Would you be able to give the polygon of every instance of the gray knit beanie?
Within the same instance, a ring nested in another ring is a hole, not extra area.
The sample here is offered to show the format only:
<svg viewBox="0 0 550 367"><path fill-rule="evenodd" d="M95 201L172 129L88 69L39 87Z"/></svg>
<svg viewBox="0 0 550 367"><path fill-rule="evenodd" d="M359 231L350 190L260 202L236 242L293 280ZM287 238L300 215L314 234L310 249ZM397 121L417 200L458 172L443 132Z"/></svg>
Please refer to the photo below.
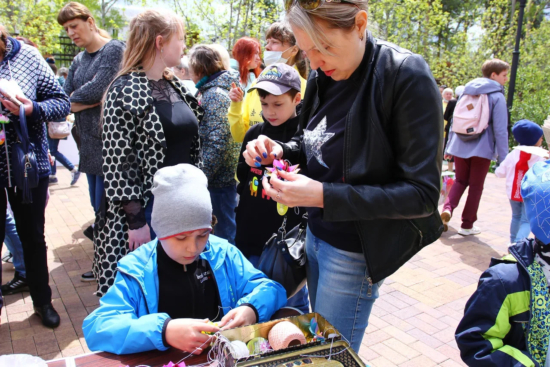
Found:
<svg viewBox="0 0 550 367"><path fill-rule="evenodd" d="M206 228L211 228L212 216L212 207L210 195L207 186L207 178L199 168L189 164L181 164L159 169L154 176L152 191L154 198L151 223L154 231L159 239L165 239L184 232L193 231Z"/></svg>

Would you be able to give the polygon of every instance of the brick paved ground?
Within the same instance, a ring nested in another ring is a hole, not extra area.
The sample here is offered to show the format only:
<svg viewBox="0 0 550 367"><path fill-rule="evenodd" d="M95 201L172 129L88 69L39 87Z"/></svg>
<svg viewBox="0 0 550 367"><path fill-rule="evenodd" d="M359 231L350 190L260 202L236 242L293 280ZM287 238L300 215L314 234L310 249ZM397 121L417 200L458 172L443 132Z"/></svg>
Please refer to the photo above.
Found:
<svg viewBox="0 0 550 367"><path fill-rule="evenodd" d="M511 213L504 189L504 182L490 174L487 179L477 224L483 231L480 235L465 238L457 234L462 206L458 208L447 233L439 240L422 251L383 284L379 300L375 304L360 354L364 360L375 367L396 366L463 366L454 339L454 331L462 315L465 303L475 289L480 274L488 265L490 257L500 257L507 252L509 222ZM53 291L53 302L61 317L61 326L54 330L44 328L32 310L32 303L28 292L5 297L6 305L2 311L0 331L0 354L13 353L27 353L39 356L46 360L89 352L84 339L81 326L86 315L98 306L98 299L92 294L96 285L80 282L80 274L91 269L92 243L82 235L82 230L90 224L93 218L84 175L76 187L69 187L70 174L65 169L58 169L60 184L51 188L51 197L46 216L46 240L49 246L50 285ZM5 282L13 277L13 266L3 263L3 278Z"/></svg>

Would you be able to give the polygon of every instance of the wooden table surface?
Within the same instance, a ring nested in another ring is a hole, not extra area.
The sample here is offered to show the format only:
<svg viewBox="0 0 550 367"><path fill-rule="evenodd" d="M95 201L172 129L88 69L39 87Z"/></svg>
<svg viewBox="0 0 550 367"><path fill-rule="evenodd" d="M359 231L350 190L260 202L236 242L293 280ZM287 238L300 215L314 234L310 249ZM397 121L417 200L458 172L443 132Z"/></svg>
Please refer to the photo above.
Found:
<svg viewBox="0 0 550 367"><path fill-rule="evenodd" d="M48 367L114 367L127 366L134 367L140 365L155 367L161 367L171 362L175 363L179 361L188 354L173 348L163 352L157 350L148 352L118 356L114 354L103 352L55 360L47 362ZM205 350L201 355L197 356L193 355L185 360L186 366L190 366L205 363L207 359L208 350Z"/></svg>

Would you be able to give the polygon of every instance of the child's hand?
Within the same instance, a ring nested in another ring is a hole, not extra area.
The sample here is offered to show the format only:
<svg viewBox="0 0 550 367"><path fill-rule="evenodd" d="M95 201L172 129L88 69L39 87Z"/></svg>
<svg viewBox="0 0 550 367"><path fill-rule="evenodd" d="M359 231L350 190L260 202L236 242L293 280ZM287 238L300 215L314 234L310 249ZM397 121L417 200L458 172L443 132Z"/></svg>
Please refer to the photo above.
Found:
<svg viewBox="0 0 550 367"><path fill-rule="evenodd" d="M234 102L240 102L243 100L244 96L244 94L241 88L235 85L237 84L233 83L231 85L231 89L229 93L229 96L233 103Z"/></svg>
<svg viewBox="0 0 550 367"><path fill-rule="evenodd" d="M242 326L249 325L253 324L257 322L256 315L254 311L251 307L247 306L241 306L232 310L225 315L220 322L219 326L224 330Z"/></svg>
<svg viewBox="0 0 550 367"><path fill-rule="evenodd" d="M167 324L165 337L167 343L171 346L189 353L192 353L198 355L209 346L210 342L214 340L214 336L207 335L200 333L203 331L212 333L216 333L220 330L217 326L210 324L208 319L203 320L193 319L173 319Z"/></svg>
<svg viewBox="0 0 550 367"><path fill-rule="evenodd" d="M445 154L444 157L445 160L449 160L453 159L453 156L449 154Z"/></svg>

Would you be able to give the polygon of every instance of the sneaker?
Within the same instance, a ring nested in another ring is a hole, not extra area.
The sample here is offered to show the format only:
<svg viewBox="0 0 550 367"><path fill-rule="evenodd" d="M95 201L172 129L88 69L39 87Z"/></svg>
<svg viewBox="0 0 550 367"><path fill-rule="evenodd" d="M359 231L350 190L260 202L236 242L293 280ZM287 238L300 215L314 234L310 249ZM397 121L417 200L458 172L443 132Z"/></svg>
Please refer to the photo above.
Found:
<svg viewBox="0 0 550 367"><path fill-rule="evenodd" d="M90 225L90 226L86 228L83 232L84 235L92 241L93 241L93 226Z"/></svg>
<svg viewBox="0 0 550 367"><path fill-rule="evenodd" d="M81 275L81 281L84 282L92 282L96 280L92 271L90 271Z"/></svg>
<svg viewBox="0 0 550 367"><path fill-rule="evenodd" d="M58 184L58 178L55 176L50 176L49 179L49 186L56 185Z"/></svg>
<svg viewBox="0 0 550 367"><path fill-rule="evenodd" d="M76 172L72 172L72 179L70 185L70 186L74 186L76 184L80 177L81 173L80 171L74 171Z"/></svg>
<svg viewBox="0 0 550 367"><path fill-rule="evenodd" d="M450 221L452 217L452 215L450 211L446 210L441 213L441 217L443 224L444 228L444 232L448 231L448 224Z"/></svg>
<svg viewBox="0 0 550 367"><path fill-rule="evenodd" d="M28 285L25 278L21 277L18 273L16 273L13 279L9 282L1 286L0 288L3 295L9 295L17 293L24 291L29 290Z"/></svg>
<svg viewBox="0 0 550 367"><path fill-rule="evenodd" d="M470 229L466 229L462 228L458 231L458 234L463 235L461 236L476 235L481 233L481 230L475 226Z"/></svg>
<svg viewBox="0 0 550 367"><path fill-rule="evenodd" d="M8 252L2 257L2 261L6 262L7 263L13 263L13 255L9 252Z"/></svg>

